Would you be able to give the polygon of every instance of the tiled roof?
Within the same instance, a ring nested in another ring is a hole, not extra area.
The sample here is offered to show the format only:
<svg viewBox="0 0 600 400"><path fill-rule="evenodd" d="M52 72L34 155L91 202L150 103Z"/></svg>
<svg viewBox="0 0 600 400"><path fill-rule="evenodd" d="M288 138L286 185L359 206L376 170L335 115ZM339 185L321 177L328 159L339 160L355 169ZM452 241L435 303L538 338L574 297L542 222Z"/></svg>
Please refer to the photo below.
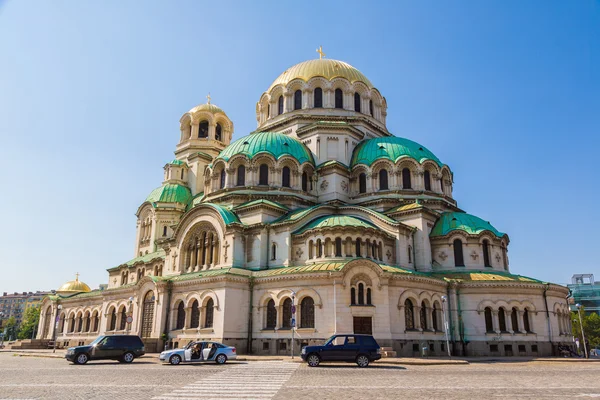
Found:
<svg viewBox="0 0 600 400"><path fill-rule="evenodd" d="M506 272L496 271L437 271L429 273L432 277L449 281L514 281L523 282L544 283L541 281L533 278L511 274Z"/></svg>

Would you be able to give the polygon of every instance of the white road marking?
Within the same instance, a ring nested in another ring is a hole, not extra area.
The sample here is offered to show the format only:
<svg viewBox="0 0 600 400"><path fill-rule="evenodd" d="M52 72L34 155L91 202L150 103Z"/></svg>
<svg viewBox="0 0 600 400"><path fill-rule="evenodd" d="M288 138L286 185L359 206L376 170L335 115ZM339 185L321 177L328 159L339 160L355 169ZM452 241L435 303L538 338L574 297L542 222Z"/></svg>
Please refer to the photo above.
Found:
<svg viewBox="0 0 600 400"><path fill-rule="evenodd" d="M153 397L154 400L208 400L212 399L243 400L255 399L260 400L268 400L273 398L281 388L289 379L300 365L296 363L274 362L258 362L234 366L223 371L160 396Z"/></svg>

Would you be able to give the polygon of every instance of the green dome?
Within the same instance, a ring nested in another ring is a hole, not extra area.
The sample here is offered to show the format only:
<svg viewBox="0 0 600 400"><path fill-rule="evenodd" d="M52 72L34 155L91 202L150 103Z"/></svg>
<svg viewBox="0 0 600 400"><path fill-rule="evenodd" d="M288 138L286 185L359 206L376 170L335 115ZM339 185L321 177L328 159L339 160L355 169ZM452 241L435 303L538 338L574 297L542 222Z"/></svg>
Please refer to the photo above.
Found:
<svg viewBox="0 0 600 400"><path fill-rule="evenodd" d="M217 156L217 159L222 159L227 161L236 154L243 154L247 156L251 159L261 153L266 153L270 154L277 159L287 155L294 157L300 164L307 162L314 164L314 160L311 152L303 143L292 137L280 133L270 132L256 132L237 140L231 144Z"/></svg>
<svg viewBox="0 0 600 400"><path fill-rule="evenodd" d="M377 227L371 223L356 217L343 215L331 215L320 217L308 223L298 230L293 233L296 234L301 234L309 230L322 228L343 227L351 227L366 228L377 229Z"/></svg>
<svg viewBox="0 0 600 400"><path fill-rule="evenodd" d="M186 163L180 160L175 159L168 163L171 165L175 165L179 166L183 165L187 165Z"/></svg>
<svg viewBox="0 0 600 400"><path fill-rule="evenodd" d="M165 184L158 188L154 189L151 193L147 198L146 201L152 203L162 202L169 203L177 203L188 204L192 198L190 190L185 186L177 184Z"/></svg>
<svg viewBox="0 0 600 400"><path fill-rule="evenodd" d="M354 150L351 162L351 167L361 164L369 166L379 159L388 159L394 162L403 157L409 157L421 163L427 160L431 160L437 163L440 167L444 165L441 162L433 153L423 146L417 143L407 139L394 136L389 137L375 138L360 142Z"/></svg>
<svg viewBox="0 0 600 400"><path fill-rule="evenodd" d="M481 219L481 218L462 212L444 212L437 221L430 234L430 237L444 236L455 230L461 230L469 234L477 235L485 231L488 231L498 237L504 237L506 234L499 231L488 222Z"/></svg>

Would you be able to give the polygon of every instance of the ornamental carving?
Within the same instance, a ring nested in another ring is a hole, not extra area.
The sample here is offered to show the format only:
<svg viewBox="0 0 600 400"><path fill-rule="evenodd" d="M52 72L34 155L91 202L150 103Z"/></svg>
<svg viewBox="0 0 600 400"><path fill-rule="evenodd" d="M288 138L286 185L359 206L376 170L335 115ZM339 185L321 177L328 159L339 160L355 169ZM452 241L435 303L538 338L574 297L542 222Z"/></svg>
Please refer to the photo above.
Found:
<svg viewBox="0 0 600 400"><path fill-rule="evenodd" d="M372 286L372 282L369 276L363 273L359 273L352 278L350 283L352 287L353 286L357 285L360 281L364 282L366 286Z"/></svg>
<svg viewBox="0 0 600 400"><path fill-rule="evenodd" d="M479 255L474 251L472 251L470 255L473 260L476 261L478 259Z"/></svg>
<svg viewBox="0 0 600 400"><path fill-rule="evenodd" d="M340 184L341 184L341 187L343 191L347 193L348 191L348 183L344 180L342 180Z"/></svg>
<svg viewBox="0 0 600 400"><path fill-rule="evenodd" d="M498 253L496 253L495 258L498 263L501 261L501 255Z"/></svg>
<svg viewBox="0 0 600 400"><path fill-rule="evenodd" d="M322 191L326 190L329 184L327 180L323 180L320 186L320 188Z"/></svg>
<svg viewBox="0 0 600 400"><path fill-rule="evenodd" d="M449 256L443 251L439 253L438 254L438 258L442 260L442 261L446 261L444 260Z"/></svg>

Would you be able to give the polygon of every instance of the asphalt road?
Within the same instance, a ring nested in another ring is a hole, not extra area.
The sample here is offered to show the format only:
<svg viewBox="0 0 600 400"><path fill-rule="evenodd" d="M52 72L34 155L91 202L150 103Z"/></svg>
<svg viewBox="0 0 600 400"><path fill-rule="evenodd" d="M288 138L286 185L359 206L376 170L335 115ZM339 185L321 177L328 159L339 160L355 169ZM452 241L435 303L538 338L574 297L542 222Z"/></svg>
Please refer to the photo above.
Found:
<svg viewBox="0 0 600 400"><path fill-rule="evenodd" d="M171 366L157 363L155 358L135 360L130 366L112 362L91 362L83 366L72 365L61 359L13 356L9 353L0 353L0 399L58 399L62 400L81 399L153 399L157 400L216 399L287 399L425 399L571 399L600 398L600 363L558 362L533 362L473 363L469 365L409 366L388 365L378 362L366 369L360 369L352 364L331 364L312 369L303 364L277 361L231 362L221 367L211 364Z"/></svg>

